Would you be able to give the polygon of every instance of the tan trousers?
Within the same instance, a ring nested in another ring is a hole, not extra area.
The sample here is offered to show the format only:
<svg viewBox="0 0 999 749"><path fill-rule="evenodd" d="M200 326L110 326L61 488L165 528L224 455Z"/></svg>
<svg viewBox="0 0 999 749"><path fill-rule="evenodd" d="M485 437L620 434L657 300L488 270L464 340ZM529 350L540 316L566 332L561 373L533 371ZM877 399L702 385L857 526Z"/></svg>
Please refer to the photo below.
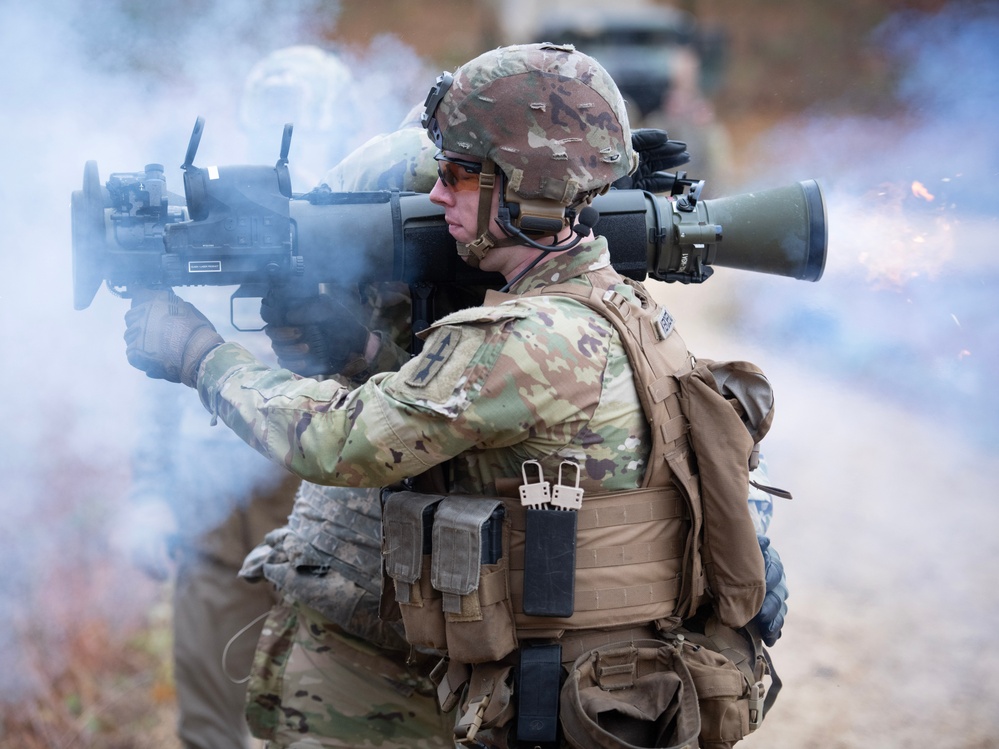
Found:
<svg viewBox="0 0 999 749"><path fill-rule="evenodd" d="M198 537L180 549L173 602L174 668L178 708L178 736L184 749L245 749L252 745L245 717L246 683L236 684L230 678L245 679L249 674L264 616L278 600L272 586L266 582L250 583L236 576L244 558L270 530L285 524L301 479L281 471L278 482L248 499L245 507L234 510L220 526ZM231 638L256 620L254 624L236 639ZM228 646L225 669L222 657Z"/></svg>
<svg viewBox="0 0 999 749"><path fill-rule="evenodd" d="M178 736L185 749L246 749L250 744L250 737L244 714L246 685L233 683L223 669L223 653L232 638L245 626L267 612L275 601L271 585L249 583L236 577L237 570L195 553L184 554L178 568L174 600L174 663L178 708ZM225 667L229 675L238 679L246 677L250 671L256 643L264 621L260 620L229 646Z"/></svg>

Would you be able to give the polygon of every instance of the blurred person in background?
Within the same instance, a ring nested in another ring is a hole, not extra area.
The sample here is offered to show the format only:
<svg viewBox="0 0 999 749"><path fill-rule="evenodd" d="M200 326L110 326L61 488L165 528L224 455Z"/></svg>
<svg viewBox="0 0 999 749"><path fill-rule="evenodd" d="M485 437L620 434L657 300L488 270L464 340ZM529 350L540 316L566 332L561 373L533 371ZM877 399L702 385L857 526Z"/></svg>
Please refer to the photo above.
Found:
<svg viewBox="0 0 999 749"><path fill-rule="evenodd" d="M355 113L362 111L363 96L349 67L336 53L310 45L295 45L273 51L254 65L245 79L239 107L239 122L249 142L249 160L253 163L266 163L275 159L285 123L294 124L293 157L289 162L293 185L316 185L328 169L359 144L362 130Z"/></svg>
<svg viewBox="0 0 999 749"><path fill-rule="evenodd" d="M634 3L627 7L602 8L590 7L559 11L552 8L537 21L534 40L568 43L599 61L616 81L624 97L632 127L665 128L673 136L687 143L691 159L685 168L690 177L706 180L706 195L723 193L733 163L729 136L708 95L719 86L724 71L726 42L722 31L704 25L690 12L669 6Z"/></svg>
<svg viewBox="0 0 999 749"><path fill-rule="evenodd" d="M211 428L203 410L159 381L151 380L143 384L140 431L132 462L133 479L127 509L117 531L117 541L125 546L135 563L155 580L167 580L173 571L172 612L173 670L178 710L177 734L184 749L247 749L250 735L244 715L245 677L249 673L262 616L275 603L272 591L237 578L243 559L268 531L286 521L300 479L265 460L226 431Z"/></svg>
<svg viewBox="0 0 999 749"><path fill-rule="evenodd" d="M178 735L185 749L244 749L250 740L245 714L246 684L264 617L278 599L270 586L255 585L237 576L244 560L269 531L286 524L301 479L270 464L224 430L212 429L201 408L155 380L144 388L139 440L133 456L133 482L129 505L118 534L134 561L155 579L166 580L175 566L172 627L174 676L178 708ZM239 122L247 139L248 161L275 159L285 123L293 123L296 159L289 165L297 182L311 184L345 153L358 126L348 118L358 107L351 70L334 54L314 46L298 45L275 50L253 66L245 79L239 111Z"/></svg>
<svg viewBox="0 0 999 749"><path fill-rule="evenodd" d="M451 730L437 707L434 685L427 676L438 658L411 650L400 625L380 618L381 572L381 490L326 486L303 481L287 524L273 530L243 564L242 578L273 584L279 599L270 613L258 645L248 689L247 718L254 736L266 740L268 749L303 747L452 747ZM291 309L272 296L261 305L267 333L280 365L306 377L333 377L349 386L361 385L372 373L396 370L409 359L412 340L410 295L407 285L390 282L332 290ZM373 137L327 173L318 190L345 192L379 190L429 192L437 178L434 152L417 118L408 118L396 132ZM481 300L481 293L455 289L460 304L469 306Z"/></svg>
<svg viewBox="0 0 999 749"><path fill-rule="evenodd" d="M701 60L695 47L687 44L676 49L673 56L671 84L663 96L659 106L640 121L647 127L655 128L668 126L673 133L688 143L692 158L686 168L691 178L706 180L705 195L724 193L727 185L726 176L730 174L734 163L730 137L724 124L718 119L713 105L701 89Z"/></svg>

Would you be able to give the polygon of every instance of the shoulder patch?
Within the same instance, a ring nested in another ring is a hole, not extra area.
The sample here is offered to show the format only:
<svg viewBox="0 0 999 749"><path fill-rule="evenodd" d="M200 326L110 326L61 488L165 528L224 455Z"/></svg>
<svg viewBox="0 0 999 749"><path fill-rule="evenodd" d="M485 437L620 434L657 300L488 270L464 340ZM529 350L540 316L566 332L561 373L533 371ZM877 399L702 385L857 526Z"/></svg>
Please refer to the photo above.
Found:
<svg viewBox="0 0 999 749"><path fill-rule="evenodd" d="M446 326L453 326L465 324L488 323L494 323L506 319L521 319L530 315L533 311L515 303L506 303L495 307L473 307L452 313L434 322L427 330L420 333L420 337L428 337L433 330Z"/></svg>
<svg viewBox="0 0 999 749"><path fill-rule="evenodd" d="M410 377L405 380L406 384L414 388L422 388L431 382L460 343L462 334L461 328L450 326L440 333L432 337L424 347L418 359L419 365Z"/></svg>

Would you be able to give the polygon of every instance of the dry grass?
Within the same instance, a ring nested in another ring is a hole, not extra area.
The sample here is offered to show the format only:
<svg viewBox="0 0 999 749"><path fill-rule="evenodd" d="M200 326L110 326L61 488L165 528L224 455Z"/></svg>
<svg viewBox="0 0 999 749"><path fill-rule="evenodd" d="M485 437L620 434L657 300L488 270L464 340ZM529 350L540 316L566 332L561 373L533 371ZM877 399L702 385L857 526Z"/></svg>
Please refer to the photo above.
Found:
<svg viewBox="0 0 999 749"><path fill-rule="evenodd" d="M0 707L0 749L172 749L179 746L174 734L175 695L170 666L170 615L167 592L163 590L146 617L116 631L105 620L96 616L86 617L64 628L65 641L56 645L36 637L24 637L21 664L39 686L36 694L24 702ZM149 587L141 580L133 581L140 587Z"/></svg>

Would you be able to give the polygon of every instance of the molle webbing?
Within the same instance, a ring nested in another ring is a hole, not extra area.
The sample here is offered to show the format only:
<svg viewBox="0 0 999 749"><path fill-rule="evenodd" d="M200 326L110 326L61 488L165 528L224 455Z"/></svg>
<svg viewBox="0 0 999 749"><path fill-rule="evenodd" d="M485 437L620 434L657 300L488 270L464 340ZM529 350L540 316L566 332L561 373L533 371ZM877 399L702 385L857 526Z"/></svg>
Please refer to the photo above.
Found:
<svg viewBox="0 0 999 749"><path fill-rule="evenodd" d="M523 614L525 509L516 500L504 500L510 527L509 565L514 614L519 637L540 630L572 630L640 624L674 615L682 589L683 556L687 550L690 523L686 503L681 493L671 486L587 496L578 516L574 613L570 618L534 617Z"/></svg>
<svg viewBox="0 0 999 749"><path fill-rule="evenodd" d="M571 283L545 287L536 294L568 296L598 312L615 326L631 363L640 400L652 430L653 444L643 486L662 486L675 482L689 499L691 532L677 616L689 617L707 600L703 580L708 582L713 603L723 624L740 628L758 612L765 592L762 558L746 503L749 464L754 442L763 437L772 417L772 395L765 378L755 366L742 362L695 362L674 329L672 318L665 309L655 304L642 285L628 280L638 304L620 291L621 278L605 268L587 274L593 286ZM697 455L695 463L687 459L691 451ZM745 419L761 422L750 428ZM718 385L731 379L733 384Z"/></svg>

